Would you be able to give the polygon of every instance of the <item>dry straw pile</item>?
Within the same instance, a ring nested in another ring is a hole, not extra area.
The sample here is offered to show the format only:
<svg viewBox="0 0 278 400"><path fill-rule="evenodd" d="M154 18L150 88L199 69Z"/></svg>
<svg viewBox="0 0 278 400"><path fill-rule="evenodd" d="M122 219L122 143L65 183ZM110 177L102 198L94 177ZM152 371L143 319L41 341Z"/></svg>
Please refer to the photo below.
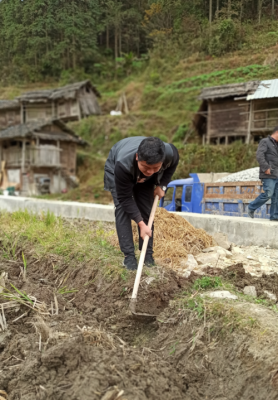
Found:
<svg viewBox="0 0 278 400"><path fill-rule="evenodd" d="M173 268L180 266L181 259L186 259L188 254L198 255L203 249L214 245L214 239L202 229L197 229L182 217L176 214L169 213L164 208L158 208L155 216L154 233L154 258L164 265L168 265Z"/></svg>
<svg viewBox="0 0 278 400"><path fill-rule="evenodd" d="M186 260L188 254L197 255L205 248L215 245L213 238L202 229L197 229L194 227L186 220L177 214L168 213L164 208L158 208L156 212L154 227L154 257L158 264L175 269L180 268L180 264L181 260ZM119 243L116 234L109 238L110 243L116 247L119 247ZM137 226L134 222L133 227L133 234L135 243L138 243L138 231Z"/></svg>

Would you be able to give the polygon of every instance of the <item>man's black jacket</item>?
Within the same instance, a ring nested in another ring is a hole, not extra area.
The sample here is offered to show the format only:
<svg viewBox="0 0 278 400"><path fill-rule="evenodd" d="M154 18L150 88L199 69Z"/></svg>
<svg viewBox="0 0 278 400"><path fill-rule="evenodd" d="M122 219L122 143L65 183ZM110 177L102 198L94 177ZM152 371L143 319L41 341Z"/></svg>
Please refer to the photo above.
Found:
<svg viewBox="0 0 278 400"><path fill-rule="evenodd" d="M146 137L131 137L122 140L114 145L110 151L108 158L105 165L104 185L104 189L110 191L115 194L119 203L135 222L138 223L143 219L139 210L133 198L133 188L137 183L139 176L141 179L142 175L139 169L136 159L136 155L140 144ZM175 146L171 144L165 143L166 156L161 169L151 177L156 185L167 186L171 179L175 171L179 161L179 155Z"/></svg>
<svg viewBox="0 0 278 400"><path fill-rule="evenodd" d="M277 145L275 141L269 135L269 137L262 139L259 144L256 155L257 160L260 166L260 179L278 179L278 142ZM271 175L265 174L265 173L269 168L271 172Z"/></svg>

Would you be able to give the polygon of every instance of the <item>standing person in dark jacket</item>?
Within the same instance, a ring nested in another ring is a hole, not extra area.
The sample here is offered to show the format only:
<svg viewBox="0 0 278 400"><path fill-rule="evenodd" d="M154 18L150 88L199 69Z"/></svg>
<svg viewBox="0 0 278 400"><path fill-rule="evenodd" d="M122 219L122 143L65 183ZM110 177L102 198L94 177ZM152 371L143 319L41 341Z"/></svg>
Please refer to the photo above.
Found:
<svg viewBox="0 0 278 400"><path fill-rule="evenodd" d="M278 126L274 128L272 135L268 137L261 140L258 147L256 157L258 162L260 166L260 179L262 180L264 193L261 193L254 201L249 204L248 213L251 218L254 218L254 212L260 207L264 204L271 198L270 217L270 221L278 221Z"/></svg>
<svg viewBox="0 0 278 400"><path fill-rule="evenodd" d="M143 239L147 234L150 238L146 254L145 263L148 267L154 265L153 252L153 230L149 229L147 225L154 199L154 196L158 195L160 199L164 197L167 186L170 181L175 171L179 161L179 153L174 145L165 143L155 137L131 137L122 140L114 145L110 151L108 158L105 165L104 186L105 190L110 191L113 197L115 208L116 227L121 250L125 255L124 264L128 270L137 270L137 262L135 256L131 220L134 220L138 224L139 238L139 249L142 250Z"/></svg>

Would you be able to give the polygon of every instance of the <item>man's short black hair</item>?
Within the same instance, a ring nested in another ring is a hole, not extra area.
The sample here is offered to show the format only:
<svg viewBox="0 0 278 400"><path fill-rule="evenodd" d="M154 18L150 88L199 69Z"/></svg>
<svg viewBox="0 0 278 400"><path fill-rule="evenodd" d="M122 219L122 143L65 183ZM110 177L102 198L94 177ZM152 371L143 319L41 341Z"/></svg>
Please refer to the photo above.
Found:
<svg viewBox="0 0 278 400"><path fill-rule="evenodd" d="M163 141L156 137L151 137L144 139L140 144L138 150L138 161L145 161L147 164L152 165L161 162L163 162L165 158L165 145Z"/></svg>
<svg viewBox="0 0 278 400"><path fill-rule="evenodd" d="M278 131L278 126L276 126L273 130L272 134L273 134Z"/></svg>

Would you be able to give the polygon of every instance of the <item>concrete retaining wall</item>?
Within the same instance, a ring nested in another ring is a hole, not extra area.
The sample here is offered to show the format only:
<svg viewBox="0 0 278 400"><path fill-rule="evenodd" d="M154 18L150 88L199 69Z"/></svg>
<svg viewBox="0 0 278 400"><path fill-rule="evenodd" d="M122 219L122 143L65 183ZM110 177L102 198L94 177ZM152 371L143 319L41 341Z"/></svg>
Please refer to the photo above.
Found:
<svg viewBox="0 0 278 400"><path fill-rule="evenodd" d="M73 202L55 201L21 197L5 196L0 196L0 210L5 210L9 212L12 212L20 210L27 210L31 212L38 213L50 211L56 216L59 216L67 218L84 218L90 220L101 221L114 222L114 207L110 206L87 203Z"/></svg>
<svg viewBox="0 0 278 400"><path fill-rule="evenodd" d="M197 228L201 228L212 234L217 232L221 232L227 235L227 236L230 241L239 245L247 245L266 246L268 245L272 248L278 248L278 222L271 222L265 219L256 219L252 220L251 218L238 217L218 216L214 215L187 213L178 213Z"/></svg>
<svg viewBox="0 0 278 400"><path fill-rule="evenodd" d="M221 232L226 234L231 242L244 245L270 246L272 248L278 248L278 223L262 219L258 219L252 220L248 218L236 217L219 216L203 214L183 213L178 214L186 219L197 228L203 228L209 233ZM0 196L0 210L5 210L9 212L13 212L19 210L26 210L37 213L51 211L57 216L61 216L67 218L83 218L89 220L114 222L114 207L87 203L42 200L30 198L6 196Z"/></svg>

